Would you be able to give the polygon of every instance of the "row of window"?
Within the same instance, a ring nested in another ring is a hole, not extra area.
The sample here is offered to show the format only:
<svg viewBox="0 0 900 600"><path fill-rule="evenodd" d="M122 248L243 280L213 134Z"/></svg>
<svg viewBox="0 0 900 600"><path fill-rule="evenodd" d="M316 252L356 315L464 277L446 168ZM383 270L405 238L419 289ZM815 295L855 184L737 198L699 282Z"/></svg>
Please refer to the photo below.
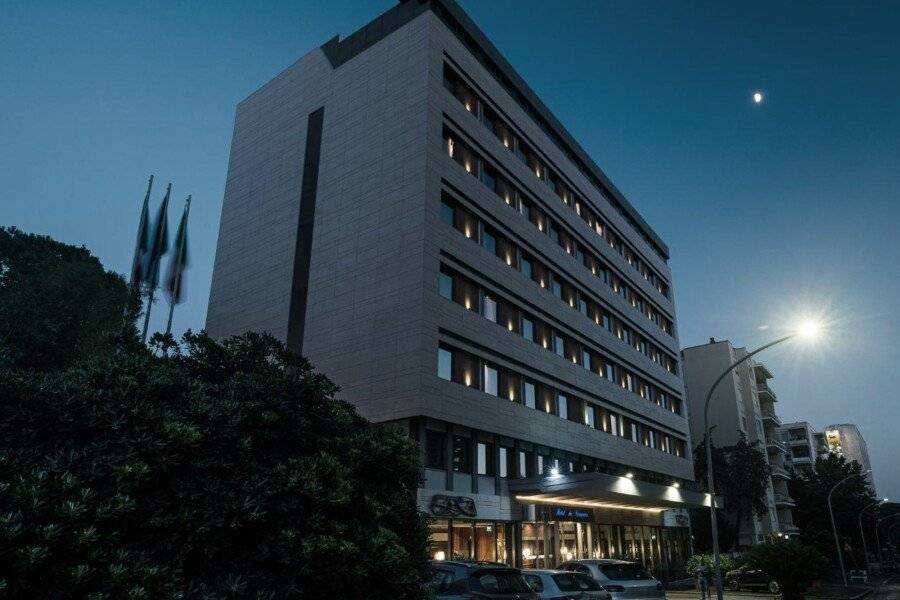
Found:
<svg viewBox="0 0 900 600"><path fill-rule="evenodd" d="M449 66L444 64L444 83L448 90L473 114L520 160L527 165L533 174L550 187L563 202L577 213L585 223L622 256L626 262L665 297L669 298L669 288L665 279L643 260L631 246L612 231L608 224L566 185L556 171L548 167L531 147L512 131L510 127L457 76Z"/></svg>
<svg viewBox="0 0 900 600"><path fill-rule="evenodd" d="M554 472L560 474L593 472L620 475L630 472L634 474L636 470L629 467L580 455L555 451L540 446L529 449L513 445L496 444L461 435L449 435L442 431L425 429L425 467L444 470L448 468L447 443L452 444L450 455L450 469L455 472L513 479L549 475ZM671 478L653 473L639 472L639 480L654 481L666 484Z"/></svg>
<svg viewBox="0 0 900 600"><path fill-rule="evenodd" d="M442 264L439 276L439 291L440 295L475 312L517 334L602 377L643 398L677 414L681 414L681 403L679 399L669 394L603 355L598 350L578 341L511 303L503 299L447 266ZM604 313L602 325L614 332L621 322Z"/></svg>
<svg viewBox="0 0 900 600"><path fill-rule="evenodd" d="M641 293L626 285L623 279L616 274L598 257L590 251L578 244L569 232L551 219L539 208L523 198L520 193L478 155L471 150L467 145L455 138L449 130L445 128L444 135L449 156L489 187L509 205L527 218L538 230L547 235L562 248L575 260L580 263L594 275L601 279L638 311L668 334L672 336L672 322L658 310Z"/></svg>
<svg viewBox="0 0 900 600"><path fill-rule="evenodd" d="M608 331L670 372L677 373L677 360L654 343L611 313L607 308L591 299L568 281L557 274L541 262L450 198L446 196L441 201L441 219L502 260L510 267L517 270L564 302L571 308L580 312Z"/></svg>
<svg viewBox="0 0 900 600"><path fill-rule="evenodd" d="M520 403L527 407L536 409L617 436L627 438L634 442L678 456L684 456L685 449L683 441L604 407L568 395L550 386L537 382L514 371L483 360L467 352L441 344L438 350L437 375L443 379L478 389L488 394Z"/></svg>

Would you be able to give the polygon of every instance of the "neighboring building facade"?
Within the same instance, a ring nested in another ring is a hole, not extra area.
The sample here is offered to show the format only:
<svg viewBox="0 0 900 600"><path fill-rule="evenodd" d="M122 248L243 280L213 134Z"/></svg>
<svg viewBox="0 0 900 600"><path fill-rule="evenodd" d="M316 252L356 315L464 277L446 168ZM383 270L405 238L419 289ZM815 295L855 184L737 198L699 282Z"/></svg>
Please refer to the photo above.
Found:
<svg viewBox="0 0 900 600"><path fill-rule="evenodd" d="M781 438L787 447L786 462L787 468L796 472L808 474L812 472L816 459L822 456L827 452L822 434L816 431L808 422L803 421L782 424L780 431Z"/></svg>
<svg viewBox="0 0 900 600"><path fill-rule="evenodd" d="M772 535L790 535L798 532L793 520L794 501L788 494L787 483L789 475L785 467L785 448L779 432L780 420L775 410L776 394L767 384L772 375L764 365L749 359L740 363L716 388L710 404L710 425L713 444L719 447L733 446L743 434L749 444L756 444L770 466L771 474L766 494L767 513L761 517L750 515L742 526L740 545L747 546L764 541ZM746 348L734 348L730 342L710 340L708 344L687 348L682 351L683 373L690 410L691 437L697 444L704 439L704 402L710 388L717 378L731 365L747 356Z"/></svg>
<svg viewBox="0 0 900 600"><path fill-rule="evenodd" d="M702 506L704 495L690 490L693 477L690 433L679 363L677 330L666 246L458 6L450 0L404 1L346 39L333 39L303 57L241 103L237 109L207 321L208 333L219 338L249 330L270 331L341 386L341 395L370 420L402 426L419 443L426 479L417 496L421 509L435 516L430 545L431 557L468 557L525 566L552 566L569 558L616 556L638 559L663 576L681 571L690 547L686 508Z"/></svg>
<svg viewBox="0 0 900 600"><path fill-rule="evenodd" d="M872 468L867 449L867 445L857 425L848 423L843 424L827 425L821 434L823 443L826 451L842 456L848 461L855 461L859 463L864 471ZM869 473L868 477L869 483L873 490L876 491L874 473Z"/></svg>

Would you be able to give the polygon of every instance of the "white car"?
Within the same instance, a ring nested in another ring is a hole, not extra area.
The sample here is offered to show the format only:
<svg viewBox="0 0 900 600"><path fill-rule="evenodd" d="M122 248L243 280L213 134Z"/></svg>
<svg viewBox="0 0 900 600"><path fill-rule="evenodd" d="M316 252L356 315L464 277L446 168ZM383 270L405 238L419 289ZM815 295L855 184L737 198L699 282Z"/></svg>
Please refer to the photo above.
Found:
<svg viewBox="0 0 900 600"><path fill-rule="evenodd" d="M665 600L665 593L662 584L658 581L639 563L627 561L610 559L586 559L564 562L557 568L569 571L576 571L590 575L594 580L610 593L612 600Z"/></svg>
<svg viewBox="0 0 900 600"><path fill-rule="evenodd" d="M610 594L606 591L587 574L572 571L533 569L524 569L521 574L533 591L537 592L541 600L610 600Z"/></svg>

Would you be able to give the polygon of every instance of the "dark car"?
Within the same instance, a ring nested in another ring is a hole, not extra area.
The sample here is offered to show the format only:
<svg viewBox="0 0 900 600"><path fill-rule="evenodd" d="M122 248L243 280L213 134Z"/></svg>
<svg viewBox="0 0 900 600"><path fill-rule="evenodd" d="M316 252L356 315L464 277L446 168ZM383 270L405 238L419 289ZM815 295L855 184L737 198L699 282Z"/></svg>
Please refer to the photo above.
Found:
<svg viewBox="0 0 900 600"><path fill-rule="evenodd" d="M761 570L744 566L737 569L730 571L725 574L725 584L727 588L733 591L752 588L764 589L773 594L780 594L780 585L775 579Z"/></svg>
<svg viewBox="0 0 900 600"><path fill-rule="evenodd" d="M503 564L477 561L430 561L432 576L431 584L438 598L442 600L539 600L539 596L531 589L522 576L521 571Z"/></svg>

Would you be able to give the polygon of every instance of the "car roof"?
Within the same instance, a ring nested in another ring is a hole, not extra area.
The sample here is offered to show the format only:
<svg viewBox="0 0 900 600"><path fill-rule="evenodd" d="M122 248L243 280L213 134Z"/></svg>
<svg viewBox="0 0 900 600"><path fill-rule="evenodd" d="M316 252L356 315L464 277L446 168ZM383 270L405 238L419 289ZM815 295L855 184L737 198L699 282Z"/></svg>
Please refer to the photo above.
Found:
<svg viewBox="0 0 900 600"><path fill-rule="evenodd" d="M468 568L491 568L514 569L514 567L502 563L487 561L465 560L448 560L444 561L432 560L428 562L432 565L443 565L460 566Z"/></svg>
<svg viewBox="0 0 900 600"><path fill-rule="evenodd" d="M562 574L580 574L576 571L561 569L522 569L523 574L543 574L547 575Z"/></svg>
<svg viewBox="0 0 900 600"><path fill-rule="evenodd" d="M641 564L633 561L628 561L616 559L576 559L574 560L566 561L566 563L589 564L603 565L626 564Z"/></svg>

